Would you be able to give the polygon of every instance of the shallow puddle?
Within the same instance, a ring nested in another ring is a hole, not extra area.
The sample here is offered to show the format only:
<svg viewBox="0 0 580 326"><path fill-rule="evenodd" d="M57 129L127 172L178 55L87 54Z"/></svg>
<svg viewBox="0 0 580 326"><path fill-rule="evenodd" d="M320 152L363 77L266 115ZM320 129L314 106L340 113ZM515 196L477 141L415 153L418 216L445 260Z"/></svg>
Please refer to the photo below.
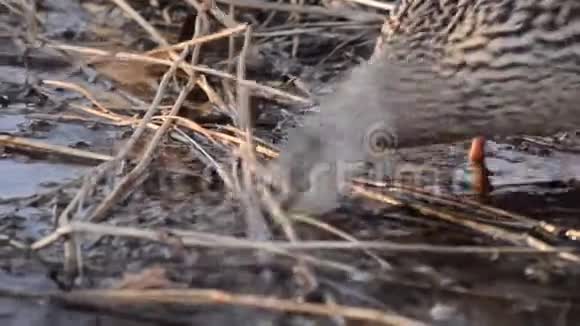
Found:
<svg viewBox="0 0 580 326"><path fill-rule="evenodd" d="M70 181L79 176L88 168L87 166L58 163L32 162L20 162L9 159L0 160L1 181L0 192L0 199L8 199L16 197L27 197L42 192L46 191L48 187L64 183Z"/></svg>

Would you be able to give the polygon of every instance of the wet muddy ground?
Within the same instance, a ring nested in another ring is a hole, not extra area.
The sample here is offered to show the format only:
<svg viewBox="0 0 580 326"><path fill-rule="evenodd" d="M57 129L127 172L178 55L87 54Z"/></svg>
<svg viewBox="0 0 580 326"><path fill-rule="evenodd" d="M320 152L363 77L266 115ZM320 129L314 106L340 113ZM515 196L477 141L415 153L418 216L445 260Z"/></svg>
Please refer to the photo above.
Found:
<svg viewBox="0 0 580 326"><path fill-rule="evenodd" d="M549 253L504 253L500 247L515 244L503 233L491 237L482 226L494 225L525 238L517 244L522 248L538 248L524 244L540 239L554 246L578 247L571 231L578 229L580 186L576 181L580 176L580 138L572 131L549 139L523 138L491 140L486 148L493 191L485 204L527 217L525 221L481 214L476 208L459 210L437 201L428 207L483 224L469 227L437 218L411 205L402 207L374 202L366 198L347 198L340 209L316 218L362 241L385 241L423 247L396 250L310 249L301 252L309 255L307 274L296 270L301 259L249 248L247 242L226 246L228 240L206 240L190 247L173 238L178 230L247 239L242 200L230 195L215 173L207 173L208 161L191 145L173 136L165 138L141 183L128 198L116 203L99 225L116 228L118 235L110 231L86 232L80 245L82 273L71 276L66 267L67 253L63 239L31 251L10 243L36 244L62 226L59 217L78 192L85 177L108 158L117 155L135 129L136 123L119 123L81 108L95 106L83 94L45 81L59 81L80 85L115 113L141 118L154 97L161 74L132 66L94 66L73 54L25 44L31 32L29 11L10 1L0 5L0 233L0 317L3 325L256 325L380 325L379 318L342 319L337 316L274 309L262 306L219 299L172 303L140 300L148 296L143 292L125 305L105 296L66 297L53 294L79 289L214 289L232 293L368 308L375 312L393 313L436 325L577 325L579 318L578 263ZM248 67L249 78L302 97L330 92L336 77L369 55L382 22L317 16L306 23L289 20L285 11L269 19L267 9L239 7L239 19L271 24L254 30L260 55ZM45 42L138 53L156 47L150 36L110 1L45 1L33 12L41 18L35 39ZM469 167L466 161L468 142L417 149L406 154L405 162L438 171L443 177L430 191L468 198ZM301 103L260 98L254 102L256 135L272 143L283 141L284 132L313 107ZM130 3L173 43L182 38L191 8L184 4L156 8L144 0ZM191 97L182 116L215 131L236 123L213 102L198 94ZM104 198L123 173L126 166L110 173L73 213L72 221L91 222L85 216ZM55 151L48 147L30 147L2 142L3 135L105 155L102 160L86 160L74 154ZM231 146L213 144L199 134L188 133L225 167L231 160ZM341 240L323 229L297 222L294 227L301 240ZM224 43L202 49L207 66L224 69L228 46ZM127 166L133 166L152 134L150 130L129 156ZM529 221L552 223L561 228L559 233L544 233ZM433 246L495 248L486 252L445 250ZM302 37L296 56L292 57L293 32ZM219 79L208 77L212 86L227 100ZM287 240L279 226L271 226L274 240ZM172 88L163 105L170 107L179 90ZM385 11L355 8L361 12L385 15ZM411 196L408 202L430 203ZM155 232L149 238L135 230Z"/></svg>

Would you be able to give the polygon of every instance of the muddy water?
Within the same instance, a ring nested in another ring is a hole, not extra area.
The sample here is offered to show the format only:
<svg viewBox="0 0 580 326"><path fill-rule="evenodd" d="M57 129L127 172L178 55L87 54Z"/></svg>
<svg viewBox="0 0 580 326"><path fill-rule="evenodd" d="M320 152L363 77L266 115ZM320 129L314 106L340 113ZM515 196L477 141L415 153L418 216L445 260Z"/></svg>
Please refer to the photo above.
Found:
<svg viewBox="0 0 580 326"><path fill-rule="evenodd" d="M114 137L120 132L112 130L95 129L87 128L86 124L61 123L30 118L26 112L40 112L43 108L31 106L21 107L15 105L4 108L0 113L0 134L7 134L15 136L28 137L48 144L84 148L93 148L104 154L111 154L111 148L114 143ZM90 167L90 165L68 162L60 158L53 158L40 155L31 155L6 148L0 157L0 171L2 171L2 185L0 185L0 198L7 199L15 197L27 197L39 192L43 192L43 188L47 185L59 184L73 179L79 176Z"/></svg>
<svg viewBox="0 0 580 326"><path fill-rule="evenodd" d="M18 136L54 145L84 148L105 154L111 154L112 145L120 131L116 129L80 123L60 123L55 120L34 118L33 114L58 115L62 112L57 105L48 105L43 97L34 91L27 83L35 83L38 79L71 80L71 66L60 57L38 51L31 51L27 66L21 58L22 49L12 42L10 31L2 30L0 37L0 135ZM50 212L34 207L20 207L17 200L49 191L69 181L74 180L90 169L91 165L73 162L62 157L54 157L42 153L16 150L0 146L0 218L3 235L12 235L21 240L38 239L51 231ZM0 324L18 326L79 325L150 325L146 322L113 317L104 314L71 310L40 300L23 299L8 295L5 291L33 293L57 290L56 283L48 277L50 269L24 264L11 251L5 252L2 248L0 268ZM68 2L66 10L53 12L46 21L54 32L58 33L71 28L81 32L82 16L66 14L68 9L76 7ZM0 23L6 23L7 15L0 11ZM55 1L63 6L65 1Z"/></svg>

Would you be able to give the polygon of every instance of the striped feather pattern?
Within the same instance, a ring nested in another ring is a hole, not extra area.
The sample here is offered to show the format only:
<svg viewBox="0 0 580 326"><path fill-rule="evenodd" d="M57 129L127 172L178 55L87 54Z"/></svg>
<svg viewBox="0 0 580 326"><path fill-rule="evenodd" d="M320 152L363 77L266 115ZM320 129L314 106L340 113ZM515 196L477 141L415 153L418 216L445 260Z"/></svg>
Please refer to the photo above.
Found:
<svg viewBox="0 0 580 326"><path fill-rule="evenodd" d="M580 1L574 0L401 0L383 27L383 32L371 61L375 66L367 75L379 74L377 67L408 61L427 63L433 71L432 80L445 79L451 95L445 98L432 97L433 105L411 106L404 109L390 108L384 110L399 127L402 147L464 139L478 135L506 135L522 133L542 135L580 127L580 26ZM398 93L393 91L392 96L402 96L401 88L414 88L416 83L425 83L410 70L408 79L394 80L386 76L377 76L377 82L387 88L391 88L393 83L400 83ZM419 134L429 134L429 137L414 137Z"/></svg>

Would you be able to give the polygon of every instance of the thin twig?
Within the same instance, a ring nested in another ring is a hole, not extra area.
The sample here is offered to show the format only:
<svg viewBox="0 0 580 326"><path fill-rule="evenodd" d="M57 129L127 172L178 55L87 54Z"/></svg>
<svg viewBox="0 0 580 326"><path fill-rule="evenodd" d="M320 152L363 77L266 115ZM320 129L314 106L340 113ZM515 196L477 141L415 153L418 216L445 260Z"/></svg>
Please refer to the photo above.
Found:
<svg viewBox="0 0 580 326"><path fill-rule="evenodd" d="M256 189L252 179L252 166L256 166L256 159L253 149L254 149L252 128L251 115L249 105L249 96L247 87L240 83L237 84L238 110L238 114L240 123L239 127L245 131L245 142L239 145L243 164L242 173L244 188L240 194L246 207L246 220L247 234L250 239L262 240L272 238L272 234L261 211L256 194ZM245 62L251 38L252 29L249 26L246 30L242 49L239 58L239 63L237 69L237 81L245 80Z"/></svg>
<svg viewBox="0 0 580 326"><path fill-rule="evenodd" d="M231 4L242 7L272 11L281 11L305 14L311 14L349 19L361 22L382 22L386 18L382 15L371 13L360 10L349 10L345 9L339 10L333 10L324 8L320 6L306 6L277 3L273 3L260 0L215 0L218 2L226 4Z"/></svg>
<svg viewBox="0 0 580 326"><path fill-rule="evenodd" d="M227 28L215 33L194 38L193 39L168 46L159 48L147 52L144 54L151 56L166 52L173 50L181 50L189 46L193 46L195 45L213 41L219 39L226 37L231 37L236 34L243 32L247 28L248 24L241 24L232 28Z"/></svg>
<svg viewBox="0 0 580 326"><path fill-rule="evenodd" d="M103 154L95 153L84 150L46 143L34 140L32 140L20 137L4 135L0 135L0 145L20 149L34 150L36 151L60 155L69 157L78 158L86 160L102 162L103 161L109 161L113 159L111 156Z"/></svg>

